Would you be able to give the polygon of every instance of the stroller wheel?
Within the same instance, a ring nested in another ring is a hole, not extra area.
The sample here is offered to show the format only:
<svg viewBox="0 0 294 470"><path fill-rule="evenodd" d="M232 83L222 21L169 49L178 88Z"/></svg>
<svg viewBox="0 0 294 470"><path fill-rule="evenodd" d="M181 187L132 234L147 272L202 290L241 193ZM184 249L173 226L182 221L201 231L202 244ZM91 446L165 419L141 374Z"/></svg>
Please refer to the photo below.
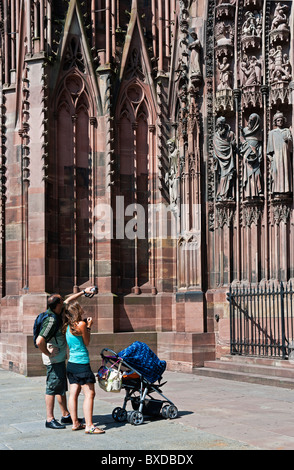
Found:
<svg viewBox="0 0 294 470"><path fill-rule="evenodd" d="M176 406L174 405L170 405L168 409L168 418L171 419L175 419L178 415L178 410Z"/></svg>
<svg viewBox="0 0 294 470"><path fill-rule="evenodd" d="M164 419L168 419L168 411L169 405L165 405L164 407L163 405L161 412L162 416Z"/></svg>
<svg viewBox="0 0 294 470"><path fill-rule="evenodd" d="M128 422L131 424L136 426L142 424L144 420L143 414L139 411L133 411L129 413L128 414Z"/></svg>
<svg viewBox="0 0 294 470"><path fill-rule="evenodd" d="M168 419L175 419L178 415L178 410L176 406L174 405L164 405L161 411L163 418Z"/></svg>
<svg viewBox="0 0 294 470"><path fill-rule="evenodd" d="M113 419L118 422L122 422L127 420L127 411L124 409L120 407L116 407L113 411L112 414Z"/></svg>

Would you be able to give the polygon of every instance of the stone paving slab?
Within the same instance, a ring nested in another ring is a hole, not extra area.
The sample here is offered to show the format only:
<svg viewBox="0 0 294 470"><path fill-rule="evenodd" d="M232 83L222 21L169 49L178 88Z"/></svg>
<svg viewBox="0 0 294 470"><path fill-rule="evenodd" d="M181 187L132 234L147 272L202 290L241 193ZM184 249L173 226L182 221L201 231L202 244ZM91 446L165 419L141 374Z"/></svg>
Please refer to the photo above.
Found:
<svg viewBox="0 0 294 470"><path fill-rule="evenodd" d="M294 450L294 394L292 390L275 387L234 382L226 380L167 371L163 376L167 382L163 388L163 393L179 408L179 417L174 420L146 417L142 425L134 426L126 422L117 424L112 418L111 414L114 407L123 405L124 391L119 394L106 393L96 385L96 395L94 409L94 419L107 433L96 436L85 435L84 431L72 432L70 425L64 430L45 429L45 377L26 377L0 369L0 450L74 450L123 451L167 451L230 450ZM82 406L83 396L79 397L79 416L83 417ZM55 411L56 418L60 419L59 407L56 402ZM161 398L156 393L153 398Z"/></svg>

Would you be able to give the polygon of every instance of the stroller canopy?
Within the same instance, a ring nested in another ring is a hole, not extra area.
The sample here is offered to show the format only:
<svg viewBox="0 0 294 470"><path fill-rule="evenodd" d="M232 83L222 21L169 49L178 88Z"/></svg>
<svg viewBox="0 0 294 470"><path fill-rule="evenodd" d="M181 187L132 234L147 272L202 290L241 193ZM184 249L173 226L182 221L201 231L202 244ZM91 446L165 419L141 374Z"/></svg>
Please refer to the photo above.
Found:
<svg viewBox="0 0 294 470"><path fill-rule="evenodd" d="M118 353L118 356L124 360L129 366L133 368L139 373L147 380L152 383L153 383L160 379L162 375L166 368L166 362L159 359L151 349L144 343L137 341L129 346L125 349Z"/></svg>

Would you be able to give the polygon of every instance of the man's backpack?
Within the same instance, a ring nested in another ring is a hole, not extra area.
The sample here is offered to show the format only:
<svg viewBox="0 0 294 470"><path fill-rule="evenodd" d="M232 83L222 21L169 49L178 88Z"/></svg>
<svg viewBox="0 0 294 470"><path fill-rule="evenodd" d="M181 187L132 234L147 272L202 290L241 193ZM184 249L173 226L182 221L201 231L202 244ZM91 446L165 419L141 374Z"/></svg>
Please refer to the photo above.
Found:
<svg viewBox="0 0 294 470"><path fill-rule="evenodd" d="M34 322L33 330L33 334L34 344L37 349L38 347L36 341L42 328L43 321L49 316L51 316L58 320L55 314L53 313L49 313L48 310L44 312L39 314L36 318ZM55 336L56 333L59 327L59 323L60 322L56 321L56 328L55 332L51 337Z"/></svg>

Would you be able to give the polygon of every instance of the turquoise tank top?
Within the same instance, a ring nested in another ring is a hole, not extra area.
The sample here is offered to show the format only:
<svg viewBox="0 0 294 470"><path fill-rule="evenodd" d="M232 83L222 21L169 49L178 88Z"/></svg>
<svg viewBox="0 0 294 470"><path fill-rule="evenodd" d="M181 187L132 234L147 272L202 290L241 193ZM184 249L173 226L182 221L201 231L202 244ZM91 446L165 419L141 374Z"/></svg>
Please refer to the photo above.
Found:
<svg viewBox="0 0 294 470"><path fill-rule="evenodd" d="M73 335L70 331L70 327L68 325L66 333L66 339L69 349L69 362L81 364L86 364L90 362L89 354L87 349L84 343L82 336L77 336Z"/></svg>

